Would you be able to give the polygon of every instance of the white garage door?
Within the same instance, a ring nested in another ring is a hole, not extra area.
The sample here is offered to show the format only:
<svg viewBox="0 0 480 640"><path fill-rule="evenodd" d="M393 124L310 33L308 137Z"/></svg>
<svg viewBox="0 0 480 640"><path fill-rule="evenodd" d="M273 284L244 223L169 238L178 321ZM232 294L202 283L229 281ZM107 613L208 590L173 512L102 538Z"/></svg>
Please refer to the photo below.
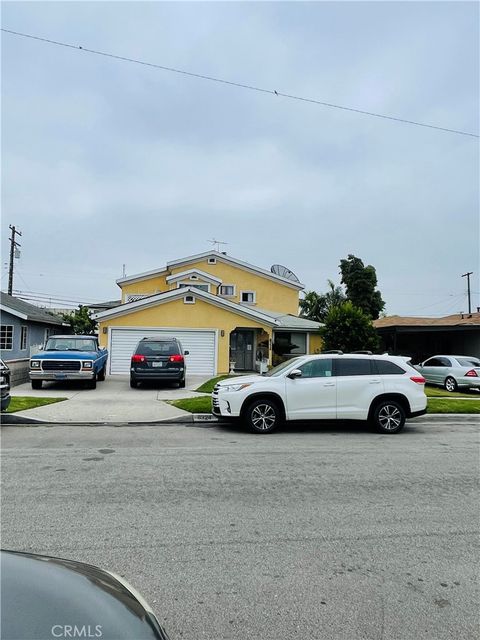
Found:
<svg viewBox="0 0 480 640"><path fill-rule="evenodd" d="M151 328L153 329L111 329L111 336L109 357L111 374L129 374L131 357L138 343L143 337L160 336L173 336L180 340L183 349L190 352L186 357L187 375L214 375L216 371L215 355L216 351L215 345L216 335L214 331L200 330L162 330Z"/></svg>

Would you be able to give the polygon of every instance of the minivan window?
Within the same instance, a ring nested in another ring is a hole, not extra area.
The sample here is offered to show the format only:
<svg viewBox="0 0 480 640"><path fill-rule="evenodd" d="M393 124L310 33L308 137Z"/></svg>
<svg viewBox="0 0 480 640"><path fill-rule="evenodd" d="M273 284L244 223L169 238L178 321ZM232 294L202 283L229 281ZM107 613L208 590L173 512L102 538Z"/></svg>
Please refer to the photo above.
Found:
<svg viewBox="0 0 480 640"><path fill-rule="evenodd" d="M336 368L336 376L347 376L370 375L372 374L371 361L366 358L335 358Z"/></svg>
<svg viewBox="0 0 480 640"><path fill-rule="evenodd" d="M136 353L138 354L147 355L159 356L164 355L174 355L180 353L179 345L175 342L161 341L157 342L150 341L142 343L142 342L138 345Z"/></svg>
<svg viewBox="0 0 480 640"><path fill-rule="evenodd" d="M374 363L377 369L378 374L383 375L400 375L405 373L405 370L396 364L390 361L382 360L375 360Z"/></svg>

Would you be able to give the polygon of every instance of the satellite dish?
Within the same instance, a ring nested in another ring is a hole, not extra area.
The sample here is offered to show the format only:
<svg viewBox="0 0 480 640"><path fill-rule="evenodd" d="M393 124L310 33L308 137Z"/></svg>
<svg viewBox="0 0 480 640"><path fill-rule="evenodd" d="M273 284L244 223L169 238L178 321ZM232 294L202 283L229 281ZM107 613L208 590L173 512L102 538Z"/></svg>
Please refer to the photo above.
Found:
<svg viewBox="0 0 480 640"><path fill-rule="evenodd" d="M294 282L300 282L297 276L289 269L283 265L277 264L271 265L271 272L274 274Z"/></svg>

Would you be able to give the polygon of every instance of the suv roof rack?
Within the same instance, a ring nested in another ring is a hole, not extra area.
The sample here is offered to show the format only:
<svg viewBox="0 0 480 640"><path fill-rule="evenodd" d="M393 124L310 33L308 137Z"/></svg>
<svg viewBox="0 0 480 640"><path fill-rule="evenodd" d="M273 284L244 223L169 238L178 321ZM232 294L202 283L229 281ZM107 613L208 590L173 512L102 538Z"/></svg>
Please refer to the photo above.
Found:
<svg viewBox="0 0 480 640"><path fill-rule="evenodd" d="M343 355L343 351L339 350L326 350L328 351L323 351L320 353L325 354L336 354Z"/></svg>
<svg viewBox="0 0 480 640"><path fill-rule="evenodd" d="M368 350L354 350L356 351L352 351L351 354L360 354L369 355L373 355L372 351Z"/></svg>

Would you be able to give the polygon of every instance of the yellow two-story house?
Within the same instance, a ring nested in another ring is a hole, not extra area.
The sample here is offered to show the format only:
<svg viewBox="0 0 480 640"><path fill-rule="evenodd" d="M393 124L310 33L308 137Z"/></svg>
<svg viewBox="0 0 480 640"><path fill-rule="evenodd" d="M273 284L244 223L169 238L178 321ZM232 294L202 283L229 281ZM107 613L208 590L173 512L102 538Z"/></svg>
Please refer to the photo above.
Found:
<svg viewBox="0 0 480 640"><path fill-rule="evenodd" d="M100 343L109 349L109 374L128 374L130 370L130 359L140 339L147 336L161 335L177 337L189 354L186 358L188 374L213 375L227 372L233 368L236 372L261 370L280 358L290 355L314 353L320 350L319 324L299 317L299 293L304 287L292 274L287 277L252 265L217 251L209 251L167 263L167 267L117 279L122 292L121 303L114 307L97 313L93 316L98 322Z"/></svg>

